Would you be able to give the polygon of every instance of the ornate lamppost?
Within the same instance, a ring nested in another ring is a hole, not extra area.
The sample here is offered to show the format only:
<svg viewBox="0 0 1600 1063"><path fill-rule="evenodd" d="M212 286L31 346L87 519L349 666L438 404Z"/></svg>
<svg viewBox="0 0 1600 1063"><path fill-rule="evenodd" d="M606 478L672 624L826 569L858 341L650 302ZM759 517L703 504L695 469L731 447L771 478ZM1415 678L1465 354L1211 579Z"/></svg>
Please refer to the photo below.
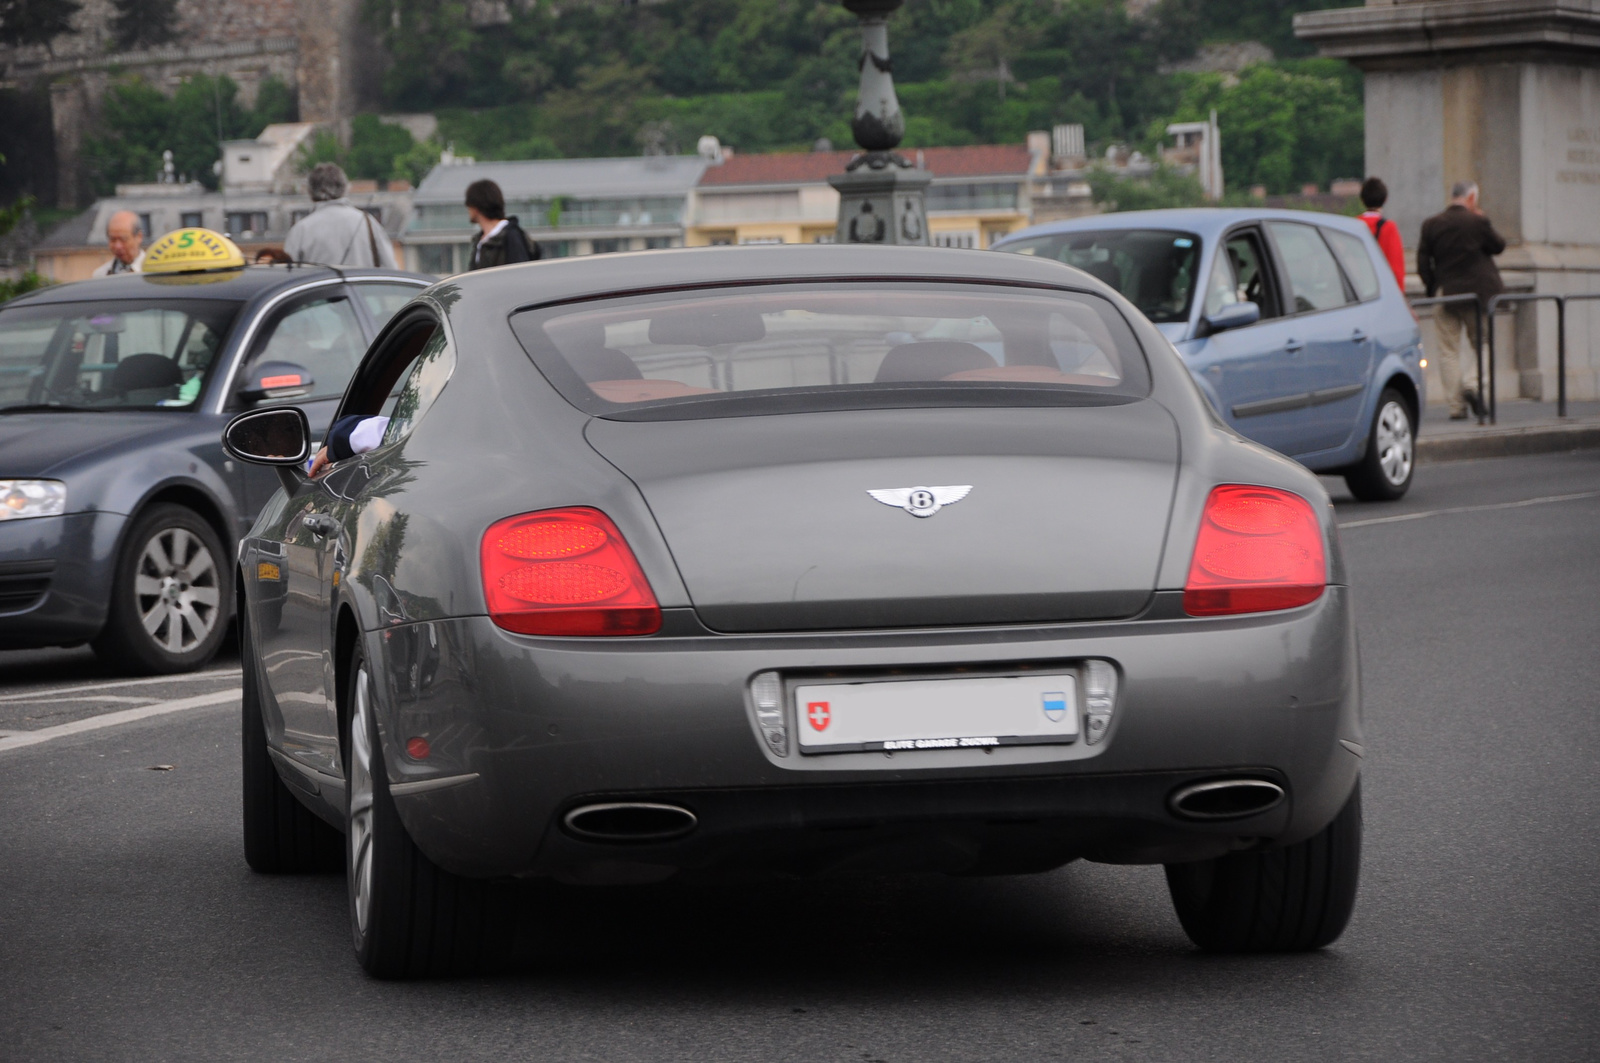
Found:
<svg viewBox="0 0 1600 1063"><path fill-rule="evenodd" d="M915 245L928 245L925 193L932 174L916 167L894 151L904 136L904 121L894 89L887 39L887 19L905 0L841 0L843 6L859 17L862 31L859 92L851 129L862 152L850 161L845 173L828 178L840 194L837 242Z"/></svg>

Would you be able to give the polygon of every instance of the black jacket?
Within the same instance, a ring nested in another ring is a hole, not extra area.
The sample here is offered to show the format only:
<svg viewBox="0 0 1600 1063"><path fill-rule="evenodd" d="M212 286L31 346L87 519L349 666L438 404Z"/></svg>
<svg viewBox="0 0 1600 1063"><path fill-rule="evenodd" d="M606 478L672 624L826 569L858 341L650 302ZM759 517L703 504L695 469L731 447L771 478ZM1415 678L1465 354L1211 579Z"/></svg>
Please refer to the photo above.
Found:
<svg viewBox="0 0 1600 1063"><path fill-rule="evenodd" d="M516 216L506 218L507 225L492 237L485 240L480 231L473 239L470 269L479 269L515 263L538 260L541 256L541 250L537 242L528 237L521 229Z"/></svg>
<svg viewBox="0 0 1600 1063"><path fill-rule="evenodd" d="M1430 297L1439 291L1446 295L1471 293L1477 295L1486 307L1489 299L1505 289L1492 257L1504 251L1506 244L1487 218L1458 204L1453 204L1444 211L1426 220L1422 227L1416 256L1418 273Z"/></svg>

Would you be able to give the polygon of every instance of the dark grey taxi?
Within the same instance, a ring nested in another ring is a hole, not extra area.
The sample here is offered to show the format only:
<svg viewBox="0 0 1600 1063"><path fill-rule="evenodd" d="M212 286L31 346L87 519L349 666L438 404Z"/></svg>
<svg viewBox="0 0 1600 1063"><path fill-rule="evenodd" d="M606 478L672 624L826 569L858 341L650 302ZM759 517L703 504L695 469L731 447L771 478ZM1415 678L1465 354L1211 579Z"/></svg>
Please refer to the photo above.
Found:
<svg viewBox="0 0 1600 1063"><path fill-rule="evenodd" d="M443 281L394 318L367 354L339 414L388 418L381 443L307 483L297 472L316 436L292 408L241 415L226 431L230 452L284 477L241 549L245 856L258 871L309 870L344 852L356 954L378 976L427 975L483 960L509 939L494 880L538 876L579 883L641 883L688 872L793 875L914 870L975 874L1036 873L1076 859L1165 865L1177 913L1199 946L1223 951L1317 949L1339 936L1353 908L1360 852L1360 685L1349 598L1330 503L1312 472L1221 424L1167 340L1102 281L1052 262L974 252L848 246L658 251L508 267ZM261 566L284 572L286 597Z"/></svg>
<svg viewBox="0 0 1600 1063"><path fill-rule="evenodd" d="M0 306L0 649L89 644L125 671L168 672L198 668L214 655L232 616L234 545L278 484L272 473L230 461L218 443L222 425L239 411L297 400L321 432L373 334L432 278L390 271L260 266L200 274L125 275L50 287Z"/></svg>

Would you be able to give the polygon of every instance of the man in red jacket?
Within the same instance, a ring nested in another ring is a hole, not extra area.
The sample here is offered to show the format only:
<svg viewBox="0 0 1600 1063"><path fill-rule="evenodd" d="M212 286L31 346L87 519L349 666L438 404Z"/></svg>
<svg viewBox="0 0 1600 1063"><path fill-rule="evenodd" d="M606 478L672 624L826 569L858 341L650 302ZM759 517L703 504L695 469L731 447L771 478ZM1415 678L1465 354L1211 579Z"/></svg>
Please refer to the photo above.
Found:
<svg viewBox="0 0 1600 1063"><path fill-rule="evenodd" d="M1387 198L1387 189L1385 183L1377 177L1368 177L1362 186L1359 194L1363 204L1367 209L1360 216L1372 232L1380 248L1394 273L1401 292L1405 292L1405 278L1406 274L1402 241L1397 225L1383 216L1381 209Z"/></svg>

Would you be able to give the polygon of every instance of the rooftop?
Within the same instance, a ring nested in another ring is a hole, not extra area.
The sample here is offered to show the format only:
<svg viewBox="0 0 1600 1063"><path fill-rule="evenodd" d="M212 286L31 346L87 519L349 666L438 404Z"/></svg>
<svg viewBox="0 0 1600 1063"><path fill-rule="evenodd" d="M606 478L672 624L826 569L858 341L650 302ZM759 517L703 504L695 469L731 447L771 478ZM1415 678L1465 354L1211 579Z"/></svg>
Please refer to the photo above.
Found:
<svg viewBox="0 0 1600 1063"><path fill-rule="evenodd" d="M700 181L700 187L823 183L831 175L841 174L857 151L735 155L707 169ZM914 161L920 154L924 166L938 178L1024 176L1029 172L1033 157L1026 146L1018 144L908 149L901 153Z"/></svg>
<svg viewBox="0 0 1600 1063"><path fill-rule="evenodd" d="M491 162L435 166L416 191L415 200L419 205L447 203L459 208L468 185L482 178L498 183L506 200L546 199L560 195L590 198L684 195L693 188L708 165L702 157L681 155Z"/></svg>

